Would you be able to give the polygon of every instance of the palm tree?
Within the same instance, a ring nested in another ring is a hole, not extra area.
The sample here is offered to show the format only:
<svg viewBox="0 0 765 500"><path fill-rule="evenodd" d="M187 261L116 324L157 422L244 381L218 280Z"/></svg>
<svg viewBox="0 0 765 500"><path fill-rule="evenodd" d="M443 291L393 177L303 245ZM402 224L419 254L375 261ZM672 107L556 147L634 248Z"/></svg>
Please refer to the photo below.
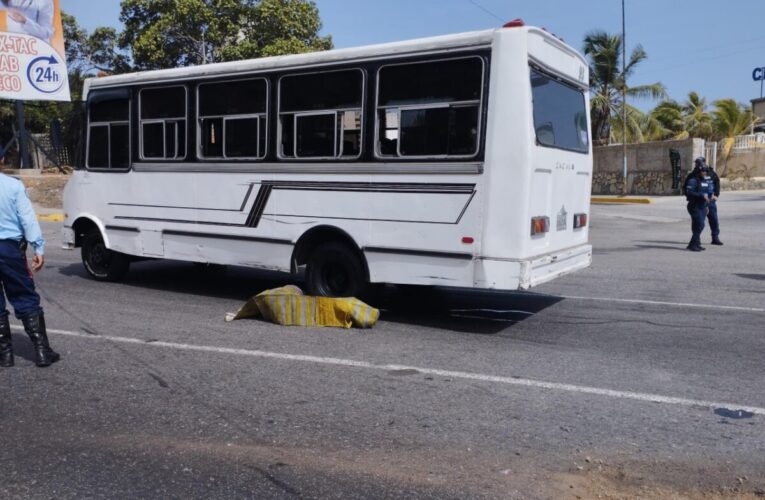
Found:
<svg viewBox="0 0 765 500"><path fill-rule="evenodd" d="M626 110L627 126L625 134L624 124L621 116L617 119L611 119L609 142L621 142L625 136L628 143L640 143L648 141L661 140L665 138L668 134L667 130L660 121L655 118L651 113L644 113L637 108L628 104Z"/></svg>
<svg viewBox="0 0 765 500"><path fill-rule="evenodd" d="M712 113L712 124L714 132L713 136L721 141L722 145L721 155L724 165L720 173L720 177L724 175L727 168L727 164L736 136L745 134L749 132L752 126L758 119L753 113L751 109L739 104L734 99L721 99L713 103L715 107Z"/></svg>
<svg viewBox="0 0 765 500"><path fill-rule="evenodd" d="M684 109L682 105L673 100L667 100L662 102L658 105L650 112L650 116L662 126L664 133L659 139L660 140L669 138L674 139L685 139L689 136L686 126L686 121L684 115Z"/></svg>
<svg viewBox="0 0 765 500"><path fill-rule="evenodd" d="M688 100L684 103L682 108L684 117L685 129L691 137L707 139L711 137L713 132L711 115L706 110L706 99L699 96L697 92L691 91L688 95Z"/></svg>
<svg viewBox="0 0 765 500"><path fill-rule="evenodd" d="M648 56L641 45L637 45L632 52L623 71L621 69L622 36L612 35L599 29L586 34L583 51L590 59L591 118L593 139L601 143L608 142L611 136L612 121L620 115L623 108L622 91L626 88L626 95L633 98L646 98L661 99L667 95L664 86L660 83L630 87L626 82L632 75L637 65ZM628 116L631 111L627 108ZM628 122L628 129L632 128Z"/></svg>

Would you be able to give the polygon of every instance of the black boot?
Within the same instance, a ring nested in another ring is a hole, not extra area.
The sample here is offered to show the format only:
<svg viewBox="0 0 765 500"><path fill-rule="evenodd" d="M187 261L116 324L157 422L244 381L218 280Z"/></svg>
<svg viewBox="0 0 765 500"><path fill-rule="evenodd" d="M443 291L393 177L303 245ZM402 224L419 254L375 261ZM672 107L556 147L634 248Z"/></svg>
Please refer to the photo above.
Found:
<svg viewBox="0 0 765 500"><path fill-rule="evenodd" d="M12 340L8 316L6 313L0 320L0 367L10 367L14 366L14 356L12 344Z"/></svg>
<svg viewBox="0 0 765 500"><path fill-rule="evenodd" d="M713 237L711 244L714 245L722 246L723 244L724 243L717 237Z"/></svg>
<svg viewBox="0 0 765 500"><path fill-rule="evenodd" d="M22 318L25 330L34 346L35 352L35 362L38 367L46 367L59 360L60 356L50 348L47 336L43 312L41 310L38 314L32 315Z"/></svg>

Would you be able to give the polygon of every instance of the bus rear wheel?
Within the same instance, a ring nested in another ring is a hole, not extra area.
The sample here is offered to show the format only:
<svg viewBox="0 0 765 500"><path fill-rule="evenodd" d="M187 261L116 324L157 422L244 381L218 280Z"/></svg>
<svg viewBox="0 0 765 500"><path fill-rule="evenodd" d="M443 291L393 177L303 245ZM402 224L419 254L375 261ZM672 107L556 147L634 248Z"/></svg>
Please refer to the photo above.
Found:
<svg viewBox="0 0 765 500"><path fill-rule="evenodd" d="M85 234L82 242L81 255L83 264L89 275L97 281L119 281L125 276L129 269L130 261L126 255L111 250L106 247L99 229L94 228Z"/></svg>
<svg viewBox="0 0 765 500"><path fill-rule="evenodd" d="M317 246L310 256L306 270L306 282L308 294L331 297L357 297L365 291L366 281L363 264L357 252L346 245L338 242L329 242Z"/></svg>

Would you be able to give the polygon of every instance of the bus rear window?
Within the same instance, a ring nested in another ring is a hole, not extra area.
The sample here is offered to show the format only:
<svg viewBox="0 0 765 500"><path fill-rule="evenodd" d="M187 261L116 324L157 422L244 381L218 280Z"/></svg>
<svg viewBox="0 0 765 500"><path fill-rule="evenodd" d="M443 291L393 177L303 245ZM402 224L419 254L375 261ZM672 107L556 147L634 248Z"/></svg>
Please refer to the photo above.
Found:
<svg viewBox="0 0 765 500"><path fill-rule="evenodd" d="M532 89L534 125L537 143L543 146L557 148L584 153L589 152L589 136L587 122L587 112L584 95L582 91L555 79L534 69L531 69L531 85Z"/></svg>

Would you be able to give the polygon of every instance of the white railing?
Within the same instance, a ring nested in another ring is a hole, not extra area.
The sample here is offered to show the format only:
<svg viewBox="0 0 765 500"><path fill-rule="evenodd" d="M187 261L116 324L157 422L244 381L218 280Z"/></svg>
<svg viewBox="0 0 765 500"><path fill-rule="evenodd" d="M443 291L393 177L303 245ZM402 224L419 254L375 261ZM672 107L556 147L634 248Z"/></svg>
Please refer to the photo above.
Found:
<svg viewBox="0 0 765 500"><path fill-rule="evenodd" d="M704 149L704 156L706 160L707 164L711 165L716 168L717 162L718 142L706 141Z"/></svg>
<svg viewBox="0 0 765 500"><path fill-rule="evenodd" d="M765 143L765 133L756 133L758 134L744 135L735 137L733 147L733 149L750 149L758 147L762 147Z"/></svg>

